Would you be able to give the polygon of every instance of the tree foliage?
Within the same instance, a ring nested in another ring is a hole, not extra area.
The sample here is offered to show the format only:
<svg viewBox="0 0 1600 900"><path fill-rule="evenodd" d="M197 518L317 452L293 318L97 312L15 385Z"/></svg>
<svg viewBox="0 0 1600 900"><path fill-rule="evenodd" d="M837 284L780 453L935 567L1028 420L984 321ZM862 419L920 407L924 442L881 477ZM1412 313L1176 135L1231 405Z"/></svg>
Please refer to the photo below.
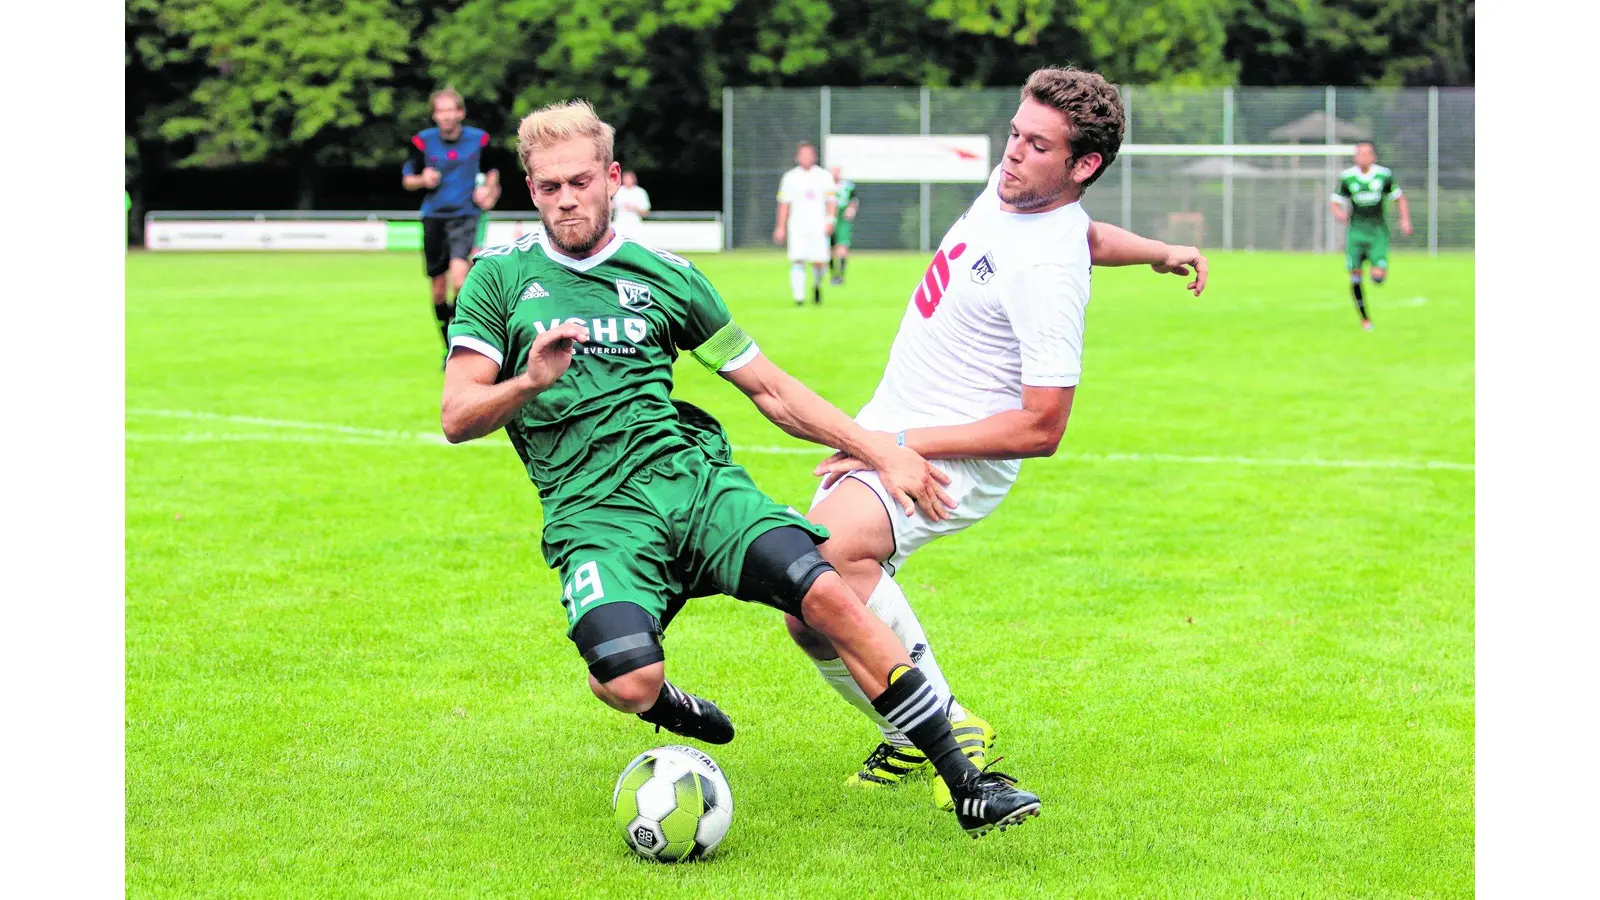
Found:
<svg viewBox="0 0 1600 900"><path fill-rule="evenodd" d="M1072 63L1132 85L1472 83L1472 0L781 0L354 0L292 0L264 5L246 0L129 0L126 7L128 172L131 181L150 166L291 165L303 171L301 204L311 204L317 165L398 163L407 133L427 122L429 91L450 83L468 98L470 119L510 146L517 118L542 104L571 97L587 97L618 130L619 154L638 167L692 170L717 167L723 86L869 85L1016 86L1038 65Z"/></svg>
<svg viewBox="0 0 1600 900"><path fill-rule="evenodd" d="M1227 55L1239 63L1241 83L1256 85L1471 85L1473 77L1473 38L1474 4L1471 0L1243 0L1233 7L1228 26Z"/></svg>

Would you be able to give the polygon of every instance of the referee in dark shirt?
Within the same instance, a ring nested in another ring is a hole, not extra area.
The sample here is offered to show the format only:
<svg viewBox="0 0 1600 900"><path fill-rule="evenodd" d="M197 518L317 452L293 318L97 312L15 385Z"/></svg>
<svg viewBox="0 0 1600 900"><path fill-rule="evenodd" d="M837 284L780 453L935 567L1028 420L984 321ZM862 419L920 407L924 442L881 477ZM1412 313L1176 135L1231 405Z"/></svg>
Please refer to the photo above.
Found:
<svg viewBox="0 0 1600 900"><path fill-rule="evenodd" d="M488 132L462 124L467 110L460 94L448 87L431 95L432 117L437 127L425 129L412 137L409 156L403 170L403 186L409 191L425 190L421 208L425 270L431 282L432 299L441 334L444 338L453 312L454 300L468 273L472 254L480 247L487 212L500 197L499 170L493 167L483 171L486 153L493 156Z"/></svg>

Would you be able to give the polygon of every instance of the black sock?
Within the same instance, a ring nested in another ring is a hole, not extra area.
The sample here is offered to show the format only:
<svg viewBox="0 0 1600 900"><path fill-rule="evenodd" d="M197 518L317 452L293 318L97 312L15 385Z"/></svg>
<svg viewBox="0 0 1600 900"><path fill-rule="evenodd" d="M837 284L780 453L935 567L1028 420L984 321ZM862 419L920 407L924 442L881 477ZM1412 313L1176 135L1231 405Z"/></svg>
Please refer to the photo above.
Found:
<svg viewBox="0 0 1600 900"><path fill-rule="evenodd" d="M838 274L841 279L844 277L848 258L838 258Z"/></svg>
<svg viewBox="0 0 1600 900"><path fill-rule="evenodd" d="M821 301L821 293L820 281L819 281L813 285L813 302L819 304Z"/></svg>
<svg viewBox="0 0 1600 900"><path fill-rule="evenodd" d="M662 686L655 702L650 709L637 715L644 721L676 731L681 728L685 720L702 717L705 707L699 699L675 687L668 681L663 679Z"/></svg>
<svg viewBox="0 0 1600 900"><path fill-rule="evenodd" d="M971 761L961 753L942 704L922 673L917 668L900 666L895 670L900 673L897 679L891 671L891 682L884 692L872 702L874 709L911 740L913 744L927 756L948 785L953 787L976 775L978 771Z"/></svg>
<svg viewBox="0 0 1600 900"><path fill-rule="evenodd" d="M836 257L830 257L828 264L828 268L830 275L835 274L837 265L839 261Z"/></svg>
<svg viewBox="0 0 1600 900"><path fill-rule="evenodd" d="M1369 320L1366 308L1364 304L1364 299L1362 283L1359 279L1353 279L1351 284L1355 302L1359 313L1363 321Z"/></svg>
<svg viewBox="0 0 1600 900"><path fill-rule="evenodd" d="M648 710L639 714L640 718L652 724L663 725L676 720L679 714L689 710L688 697L664 679L655 704Z"/></svg>
<svg viewBox="0 0 1600 900"><path fill-rule="evenodd" d="M453 315L453 304L447 303L435 303L434 307L437 321L439 325L442 338L448 347L448 328Z"/></svg>

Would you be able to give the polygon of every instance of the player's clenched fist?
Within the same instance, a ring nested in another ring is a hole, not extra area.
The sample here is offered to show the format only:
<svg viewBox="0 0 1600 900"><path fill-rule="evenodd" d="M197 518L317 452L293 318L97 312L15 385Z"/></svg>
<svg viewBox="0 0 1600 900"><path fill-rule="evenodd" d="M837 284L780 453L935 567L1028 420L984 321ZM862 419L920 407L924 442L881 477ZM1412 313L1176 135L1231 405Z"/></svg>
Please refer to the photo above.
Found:
<svg viewBox="0 0 1600 900"><path fill-rule="evenodd" d="M533 391L543 391L561 377L569 367L577 345L588 341L590 336L587 328L577 323L563 323L542 333L535 338L528 353L526 370L521 376Z"/></svg>

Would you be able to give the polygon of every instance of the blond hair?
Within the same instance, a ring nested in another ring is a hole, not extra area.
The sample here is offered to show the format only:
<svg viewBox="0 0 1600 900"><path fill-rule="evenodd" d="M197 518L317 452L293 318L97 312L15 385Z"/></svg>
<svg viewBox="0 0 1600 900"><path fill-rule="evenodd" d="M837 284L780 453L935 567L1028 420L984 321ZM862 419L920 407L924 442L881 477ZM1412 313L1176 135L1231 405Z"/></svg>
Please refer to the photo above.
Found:
<svg viewBox="0 0 1600 900"><path fill-rule="evenodd" d="M600 119L591 104L583 99L548 105L522 118L518 131L517 151L525 172L531 174L531 156L534 150L547 149L559 142L574 138L588 138L593 142L600 161L607 166L613 161L614 147L614 128Z"/></svg>

